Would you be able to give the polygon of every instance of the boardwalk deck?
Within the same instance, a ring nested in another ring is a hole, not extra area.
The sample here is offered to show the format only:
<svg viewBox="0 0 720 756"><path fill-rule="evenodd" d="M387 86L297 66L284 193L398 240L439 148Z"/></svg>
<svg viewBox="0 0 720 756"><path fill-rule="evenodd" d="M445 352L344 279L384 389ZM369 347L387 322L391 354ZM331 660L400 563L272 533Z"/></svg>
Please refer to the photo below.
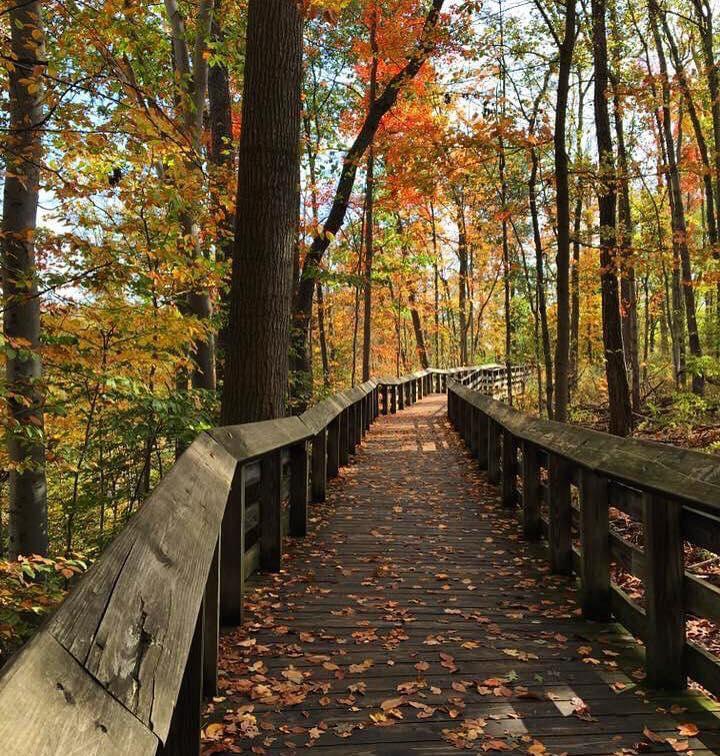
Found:
<svg viewBox="0 0 720 756"><path fill-rule="evenodd" d="M574 581L551 575L542 547L523 542L517 520L500 505L498 489L488 484L447 422L445 396L432 395L399 414L379 419L351 464L329 487L327 502L313 507L309 537L291 543L280 573L255 577L246 596L246 621L242 628L223 636L220 666L220 695L206 710L204 753L297 752L309 745L322 754L446 754L465 747L475 754L515 748L520 753L605 754L677 750L705 754L720 751L720 706L694 693L673 697L647 693L642 685L642 663L637 643L616 625L591 623L579 619Z"/></svg>

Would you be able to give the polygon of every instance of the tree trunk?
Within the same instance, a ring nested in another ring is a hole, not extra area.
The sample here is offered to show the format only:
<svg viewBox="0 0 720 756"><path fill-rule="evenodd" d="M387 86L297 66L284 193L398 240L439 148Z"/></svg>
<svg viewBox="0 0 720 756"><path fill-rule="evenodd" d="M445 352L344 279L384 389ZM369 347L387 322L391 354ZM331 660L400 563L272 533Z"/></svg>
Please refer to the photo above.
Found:
<svg viewBox="0 0 720 756"><path fill-rule="evenodd" d="M607 98L608 92L608 66L605 0L592 0L592 29L595 78L594 107L601 183L598 196L601 250L600 255L603 335L610 416L609 431L614 434L624 436L632 432L633 420L622 339L617 271L615 256L616 242L616 180L611 130Z"/></svg>
<svg viewBox="0 0 720 756"><path fill-rule="evenodd" d="M318 331L321 354L323 377L323 384L325 389L330 389L330 367L325 324L325 311L324 294L322 284L319 280L317 286L317 304L318 326Z"/></svg>
<svg viewBox="0 0 720 756"><path fill-rule="evenodd" d="M44 36L41 1L31 0L16 5L9 10L10 42L15 63L9 74L9 112L1 244L2 255L4 307L4 335L6 343L6 384L8 412L7 447L9 462L9 557L14 560L20 555L46 555L48 550L47 505L44 428L44 399L40 350L40 305L38 294L34 236L36 228L42 151L41 135L43 93L41 85L45 69Z"/></svg>
<svg viewBox="0 0 720 756"><path fill-rule="evenodd" d="M562 422L567 421L569 394L570 303L569 282L570 260L570 201L568 157L566 145L566 118L571 67L576 37L576 15L575 0L565 0L564 36L559 46L559 63L554 140L557 218L557 275L556 286L557 308L557 333L555 359L555 419Z"/></svg>
<svg viewBox="0 0 720 756"><path fill-rule="evenodd" d="M618 78L616 71L610 75L613 89L613 110L618 159L618 184L620 191L618 207L618 249L621 259L620 271L621 325L626 366L630 368L631 384L631 399L633 410L640 411L640 372L638 348L637 296L632 247L632 237L633 229L626 148L622 105L620 98ZM617 39L619 35L614 7L612 12L613 32ZM619 68L619 62L616 55L614 65Z"/></svg>
<svg viewBox="0 0 720 756"><path fill-rule="evenodd" d="M467 240L464 213L462 202L458 200L457 205L458 249L459 270L458 293L459 327L459 349L461 366L466 366L468 362L468 353L467 334L468 330L467 317L467 294L468 260Z"/></svg>
<svg viewBox="0 0 720 756"><path fill-rule="evenodd" d="M229 76L227 66L221 61L216 61L210 66L208 76L208 92L210 139L208 155L210 164L216 169L217 179L222 185L231 180L234 169L234 153L232 141L232 112ZM235 220L234 214L219 205L216 210L222 215L218 225L217 256L218 260L230 260L232 256L233 236ZM224 316L224 321L219 330L217 339L218 355L218 373L222 368L228 335L227 319L229 291L229 287L220 292L221 306ZM215 0L215 4L211 35L214 43L222 43L224 36L221 22L222 0Z"/></svg>
<svg viewBox="0 0 720 756"><path fill-rule="evenodd" d="M297 4L285 0L250 0L248 11L242 126L239 155L236 234L234 243L230 317L230 330L222 405L222 421L226 424L245 423L284 416L286 412L292 281L292 260L297 228L297 210L299 202L299 143L301 116L302 55L302 18Z"/></svg>
<svg viewBox="0 0 720 756"><path fill-rule="evenodd" d="M313 295L321 261L331 241L343 226L360 161L371 144L384 116L394 105L400 92L417 74L433 49L433 34L438 22L445 0L432 0L422 31L413 52L403 67L388 83L372 104L353 144L346 154L330 212L322 230L317 233L306 256L301 276L297 286L293 304L293 325L292 368L295 373L309 373L311 356L308 349L308 337ZM295 397L298 408L306 406L309 397L306 393ZM303 385L303 380L296 380L296 385Z"/></svg>
<svg viewBox="0 0 720 756"><path fill-rule="evenodd" d="M680 262L682 291L685 308L685 315L690 353L698 363L702 357L702 352L697 321L691 259L687 239L687 231L678 166L672 130L670 107L670 92L667 65L663 46L658 27L659 10L655 0L649 0L649 17L660 68L662 92L662 127L666 153L668 182L671 198L671 218L673 233L673 245ZM700 363L696 364L692 372L692 391L700 396L704 393L704 377Z"/></svg>

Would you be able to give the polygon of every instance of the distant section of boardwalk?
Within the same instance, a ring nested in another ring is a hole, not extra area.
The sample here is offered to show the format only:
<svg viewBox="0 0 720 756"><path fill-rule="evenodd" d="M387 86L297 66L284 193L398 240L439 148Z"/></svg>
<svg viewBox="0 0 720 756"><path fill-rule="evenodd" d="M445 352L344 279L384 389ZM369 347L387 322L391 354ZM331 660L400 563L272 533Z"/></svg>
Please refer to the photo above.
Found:
<svg viewBox="0 0 720 756"><path fill-rule="evenodd" d="M291 543L279 575L258 575L248 586L244 627L223 638L220 666L220 694L207 710L204 753L295 753L310 747L322 754L447 754L463 749L473 753L592 754L677 751L704 754L720 751L720 707L691 693L673 698L647 694L642 685L642 663L636 643L616 626L587 623L579 619L574 580L551 575L542 548L523 542L516 519L500 506L497 489L488 485L446 419L446 396L434 394L399 414L378 419L351 464L330 485L327 503L313 507L309 537Z"/></svg>

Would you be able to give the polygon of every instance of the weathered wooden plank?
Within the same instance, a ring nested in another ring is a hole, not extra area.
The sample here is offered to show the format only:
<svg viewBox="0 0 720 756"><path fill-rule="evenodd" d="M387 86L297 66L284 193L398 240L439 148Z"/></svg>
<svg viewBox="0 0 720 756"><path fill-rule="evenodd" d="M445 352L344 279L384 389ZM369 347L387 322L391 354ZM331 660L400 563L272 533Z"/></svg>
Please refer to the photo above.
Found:
<svg viewBox="0 0 720 756"><path fill-rule="evenodd" d="M530 442L524 441L522 454L523 462L522 470L523 482L522 509L523 532L526 538L533 541L538 540L541 535L541 493L540 466L538 448Z"/></svg>
<svg viewBox="0 0 720 756"><path fill-rule="evenodd" d="M220 602L220 615L222 624L238 626L243 623L243 589L245 577L243 569L243 555L245 550L246 516L246 493L248 466L238 465L234 476L223 519L221 531Z"/></svg>
<svg viewBox="0 0 720 756"><path fill-rule="evenodd" d="M670 499L661 499L651 494L645 494L643 504L644 511L645 593L645 604L647 620L646 655L646 670L649 683L659 688L681 689L686 686L687 678L684 666L685 626L685 614L683 594L684 566L683 544L680 527L681 503Z"/></svg>
<svg viewBox="0 0 720 756"><path fill-rule="evenodd" d="M511 432L504 429L502 433L502 492L501 496L504 507L514 507L517 503L518 496L517 483L517 443L515 438Z"/></svg>
<svg viewBox="0 0 720 756"><path fill-rule="evenodd" d="M308 499L309 465L307 444L304 442L290 447L290 481L289 512L290 534L295 537L303 537L307 534L308 520Z"/></svg>
<svg viewBox="0 0 720 756"><path fill-rule="evenodd" d="M259 486L260 518L260 556L262 569L271 572L276 572L280 569L282 557L281 499L282 459L280 450L276 449L265 455L261 460L261 478Z"/></svg>
<svg viewBox="0 0 720 756"><path fill-rule="evenodd" d="M570 488L571 474L571 466L568 460L556 454L550 454L548 471L549 475L549 529L548 536L550 551L550 561L552 570L557 574L568 574L572 573L571 510L571 492Z"/></svg>
<svg viewBox="0 0 720 756"><path fill-rule="evenodd" d="M169 732L164 745L158 748L158 756L199 756L201 744L201 715L203 688L203 662L204 608L201 607L197 617L195 629L176 703Z"/></svg>
<svg viewBox="0 0 720 756"><path fill-rule="evenodd" d="M327 474L329 478L333 478L337 476L339 472L340 462L340 426L341 420L339 415L328 425L327 434Z"/></svg>
<svg viewBox="0 0 720 756"><path fill-rule="evenodd" d="M110 695L48 632L41 630L6 666L0 679L0 740L3 756L81 756L115 756L155 754L158 744L157 736Z"/></svg>
<svg viewBox="0 0 720 756"><path fill-rule="evenodd" d="M213 429L209 434L239 461L247 461L259 458L270 452L282 447L287 447L308 439L313 435L313 431L298 417L289 417L276 420L272 420L235 426L230 426Z"/></svg>
<svg viewBox="0 0 720 756"><path fill-rule="evenodd" d="M581 482L580 497L581 578L582 584L581 598L583 615L588 619L599 621L607 621L610 617L610 556L609 533L609 515L607 479L588 470L583 470Z"/></svg>
<svg viewBox="0 0 720 756"><path fill-rule="evenodd" d="M203 435L190 446L136 515L55 614L48 626L49 631L103 686L147 726L151 727L162 741L166 737L190 646L235 468L235 460L209 436Z"/></svg>
<svg viewBox="0 0 720 756"><path fill-rule="evenodd" d="M203 694L209 698L217 695L218 669L220 629L220 556L221 542L218 538L215 551L208 576L203 602L204 617L203 622L202 675L202 686Z"/></svg>
<svg viewBox="0 0 720 756"><path fill-rule="evenodd" d="M324 502L326 498L326 493L328 473L328 432L323 428L312 440L312 470L311 474L312 488L312 500L315 502Z"/></svg>

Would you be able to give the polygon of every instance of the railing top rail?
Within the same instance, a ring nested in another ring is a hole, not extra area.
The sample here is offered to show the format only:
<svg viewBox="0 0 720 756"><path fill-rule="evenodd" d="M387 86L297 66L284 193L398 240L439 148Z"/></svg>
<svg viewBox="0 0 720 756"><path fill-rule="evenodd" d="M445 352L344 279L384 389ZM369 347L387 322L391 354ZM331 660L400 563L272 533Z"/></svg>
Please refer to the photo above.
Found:
<svg viewBox="0 0 720 756"><path fill-rule="evenodd" d="M451 390L504 426L517 438L534 444L589 469L638 488L664 494L701 507L715 514L720 513L720 465L716 457L705 453L650 441L618 437L605 433L553 421L532 418L502 403L454 382Z"/></svg>

